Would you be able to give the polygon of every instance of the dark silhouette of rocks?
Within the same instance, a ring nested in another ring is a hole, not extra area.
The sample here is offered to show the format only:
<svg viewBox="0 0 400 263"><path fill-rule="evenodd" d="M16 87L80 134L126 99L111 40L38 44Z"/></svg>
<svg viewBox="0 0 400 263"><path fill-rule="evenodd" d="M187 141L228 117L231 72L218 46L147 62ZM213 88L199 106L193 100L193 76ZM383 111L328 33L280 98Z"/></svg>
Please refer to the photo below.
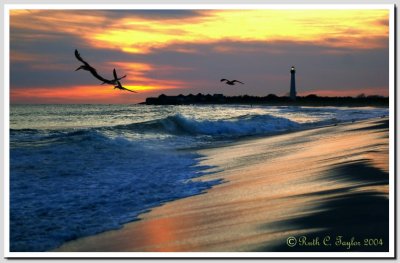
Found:
<svg viewBox="0 0 400 263"><path fill-rule="evenodd" d="M278 96L274 94L270 94L266 96L251 96L247 95L233 96L225 96L222 94L207 94L205 95L200 93L196 95L191 94L187 95L169 96L162 94L160 96L147 98L142 104L153 105L179 105L202 104L258 104L284 106L372 106L389 107L389 99L390 98L376 95L369 96L345 97L320 97L315 94L313 94L306 96L297 96L295 102L288 96Z"/></svg>

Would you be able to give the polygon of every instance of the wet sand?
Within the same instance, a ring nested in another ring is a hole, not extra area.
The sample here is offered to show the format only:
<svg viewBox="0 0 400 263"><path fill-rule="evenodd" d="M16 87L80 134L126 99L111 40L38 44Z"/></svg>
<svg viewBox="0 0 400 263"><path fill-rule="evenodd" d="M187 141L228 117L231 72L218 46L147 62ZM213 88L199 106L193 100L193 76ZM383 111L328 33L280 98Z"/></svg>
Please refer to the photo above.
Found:
<svg viewBox="0 0 400 263"><path fill-rule="evenodd" d="M388 181L389 158L388 119L376 119L350 124L343 124L287 134L242 141L229 146L199 150L204 157L201 161L201 165L213 166L212 173L197 180L208 180L222 178L225 182L214 187L206 193L171 202L155 208L151 211L140 216L140 220L127 224L121 229L107 232L69 242L60 247L56 251L114 252L125 251L194 251L228 251L236 252L245 251L388 251L389 222ZM342 235L344 240L354 238L362 243L365 238L382 239L382 245L370 246L352 246L349 250L347 245L336 245L333 240ZM321 242L323 237L330 236L332 246L306 244L302 245L298 243L292 247L287 245L287 237L294 236L297 240L304 235L310 242L316 238Z"/></svg>

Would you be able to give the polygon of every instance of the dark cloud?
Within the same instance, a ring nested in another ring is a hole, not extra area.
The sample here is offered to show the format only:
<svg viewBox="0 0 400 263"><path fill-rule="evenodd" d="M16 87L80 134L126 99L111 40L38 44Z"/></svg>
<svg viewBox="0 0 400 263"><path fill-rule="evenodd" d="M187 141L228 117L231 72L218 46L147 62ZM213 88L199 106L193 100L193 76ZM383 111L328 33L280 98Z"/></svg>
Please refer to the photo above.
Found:
<svg viewBox="0 0 400 263"><path fill-rule="evenodd" d="M186 89L162 91L167 94L187 93L224 93L229 95L240 94L265 95L270 93L285 94L289 86L289 69L291 65L295 65L297 69L297 81L299 91L327 89L325 90L343 90L351 88L388 87L388 49L380 49L359 50L351 49L326 47L315 44L288 42L222 42L206 44L174 45L145 54L129 54L109 49L93 49L85 45L79 38L68 35L63 36L55 32L55 38L36 39L27 45L22 42L11 41L11 52L20 52L32 54L43 58L43 61L11 61L11 88L18 88L84 85L90 85L99 83L85 72L74 71L80 64L75 58L73 54L75 48L79 49L83 57L106 76L111 76L110 62L121 62L144 63L153 65L155 69L144 73L144 77L156 80L180 80L187 83ZM222 78L235 78L241 80L247 84L243 86L227 87L218 82ZM11 32L12 37L16 34L24 34L23 30ZM179 70L162 70L169 67ZM160 94L156 90L153 95ZM131 75L130 81L135 82Z"/></svg>
<svg viewBox="0 0 400 263"><path fill-rule="evenodd" d="M231 52L219 52L215 44L190 46L197 53L183 53L171 51L164 51L148 55L145 60L158 65L172 63L178 67L187 67L191 69L185 73L179 72L173 73L166 77L182 79L191 83L191 88L202 89L212 92L221 87L219 81L220 77L240 79L247 83L244 87L249 94L260 95L271 93L284 94L289 86L289 70L291 65L295 65L297 69L298 88L306 90L323 89L344 90L350 88L388 87L388 53L386 49L366 50L335 50L321 46L291 43L237 43L227 42L217 44L233 51ZM240 94L244 91L232 87L232 93Z"/></svg>
<svg viewBox="0 0 400 263"><path fill-rule="evenodd" d="M175 19L179 19L195 17L205 15L201 11L191 10L142 10L138 9L138 10L95 10L100 13L103 13L105 17L111 18L132 17L140 17L148 19L162 20Z"/></svg>

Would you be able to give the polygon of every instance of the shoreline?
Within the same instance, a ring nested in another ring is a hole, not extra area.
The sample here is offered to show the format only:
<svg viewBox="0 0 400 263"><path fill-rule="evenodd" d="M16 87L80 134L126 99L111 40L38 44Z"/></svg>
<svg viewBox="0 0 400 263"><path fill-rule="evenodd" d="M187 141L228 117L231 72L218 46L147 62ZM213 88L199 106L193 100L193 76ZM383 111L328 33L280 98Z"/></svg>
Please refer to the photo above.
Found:
<svg viewBox="0 0 400 263"><path fill-rule="evenodd" d="M122 229L109 231L65 243L55 251L240 251L350 251L345 248L335 246L329 250L325 247L307 246L288 247L285 242L288 236L309 235L310 240L316 237L343 235L352 231L359 238L363 238L363 229L367 228L372 229L369 234L381 235L386 244L367 251L383 251L387 250L388 220L385 216L388 188L388 158L387 119L378 118L352 123L321 127L260 138L250 138L226 145L195 150L205 157L200 159L200 165L210 165L213 173L194 179L202 181L217 179L223 179L223 183L213 187L205 193L169 202L139 216L139 220L125 224ZM339 214L346 218L347 213L353 216L345 220L349 228L344 228L334 220L328 219ZM380 215L369 219L367 205L371 205ZM367 218L361 228L356 227L361 224L351 220L361 215ZM358 176L359 171L367 175L365 179ZM379 229L371 228L371 224L381 225ZM359 247L355 247L353 251L364 251ZM354 206L362 208L354 210Z"/></svg>
<svg viewBox="0 0 400 263"><path fill-rule="evenodd" d="M221 106L219 105L234 106L269 106L274 107L272 106L281 107L313 107L322 108L326 107L349 108L365 108L369 107L376 108L389 108L389 105L347 105L298 105L282 104L260 103L206 103L184 104L178 104L156 105L148 105L143 102L136 102L134 103L119 103L115 104L103 103L87 103L83 104L65 103L14 103L9 106L38 106L61 105L103 105L101 106L108 105L116 105L139 106L211 106L216 105Z"/></svg>
<svg viewBox="0 0 400 263"><path fill-rule="evenodd" d="M131 105L157 106L211 106L215 105L222 106L220 105L233 106L257 106L280 107L307 107L322 108L326 107L349 108L364 108L368 107L379 108L387 108L390 106L386 104L383 105L379 104L318 104L318 105L303 103L293 104L281 103L283 104L275 103L248 103L244 102L238 103L200 103L178 104L146 104L146 102L136 103ZM132 104L127 104L130 105Z"/></svg>
<svg viewBox="0 0 400 263"><path fill-rule="evenodd" d="M364 121L385 119L389 116L384 116L377 118L366 119L351 121L350 120L344 121L337 121L336 123L330 122L332 123L325 123L320 125L304 127L296 130L284 131L267 134L246 135L237 137L233 140L225 141L221 142L217 142L213 145L198 146L187 148L178 148L179 151L193 151L198 152L204 150L217 148L226 147L259 139L262 139L274 136L279 136L299 132L318 129L323 128L329 127L333 127L339 125L345 125L366 122Z"/></svg>

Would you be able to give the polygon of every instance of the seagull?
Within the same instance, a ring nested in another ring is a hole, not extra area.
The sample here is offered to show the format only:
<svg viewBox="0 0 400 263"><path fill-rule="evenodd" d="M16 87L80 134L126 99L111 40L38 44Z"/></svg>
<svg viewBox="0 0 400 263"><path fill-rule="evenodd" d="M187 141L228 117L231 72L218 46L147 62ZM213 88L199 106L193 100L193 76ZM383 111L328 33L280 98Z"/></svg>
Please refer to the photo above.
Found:
<svg viewBox="0 0 400 263"><path fill-rule="evenodd" d="M96 78L101 81L102 81L102 85L105 84L115 85L118 83L115 81L118 81L126 77L126 75L125 75L120 78L116 78L113 80L109 80L104 78L97 73L96 69L91 66L90 64L83 60L78 51L78 50L75 49L75 56L78 60L84 64L76 69L75 71L77 71L81 69L88 71Z"/></svg>
<svg viewBox="0 0 400 263"><path fill-rule="evenodd" d="M226 81L226 84L229 85L235 85L235 81L236 82L243 84L245 83L242 82L237 80L233 80L231 81L226 79L222 79L220 80L221 82Z"/></svg>
<svg viewBox="0 0 400 263"><path fill-rule="evenodd" d="M115 84L114 89L124 90L129 91L134 93L138 93L137 92L126 88L122 86L119 80L125 77L126 75L120 78L117 77L117 74L115 69L113 69L114 80L113 80Z"/></svg>

